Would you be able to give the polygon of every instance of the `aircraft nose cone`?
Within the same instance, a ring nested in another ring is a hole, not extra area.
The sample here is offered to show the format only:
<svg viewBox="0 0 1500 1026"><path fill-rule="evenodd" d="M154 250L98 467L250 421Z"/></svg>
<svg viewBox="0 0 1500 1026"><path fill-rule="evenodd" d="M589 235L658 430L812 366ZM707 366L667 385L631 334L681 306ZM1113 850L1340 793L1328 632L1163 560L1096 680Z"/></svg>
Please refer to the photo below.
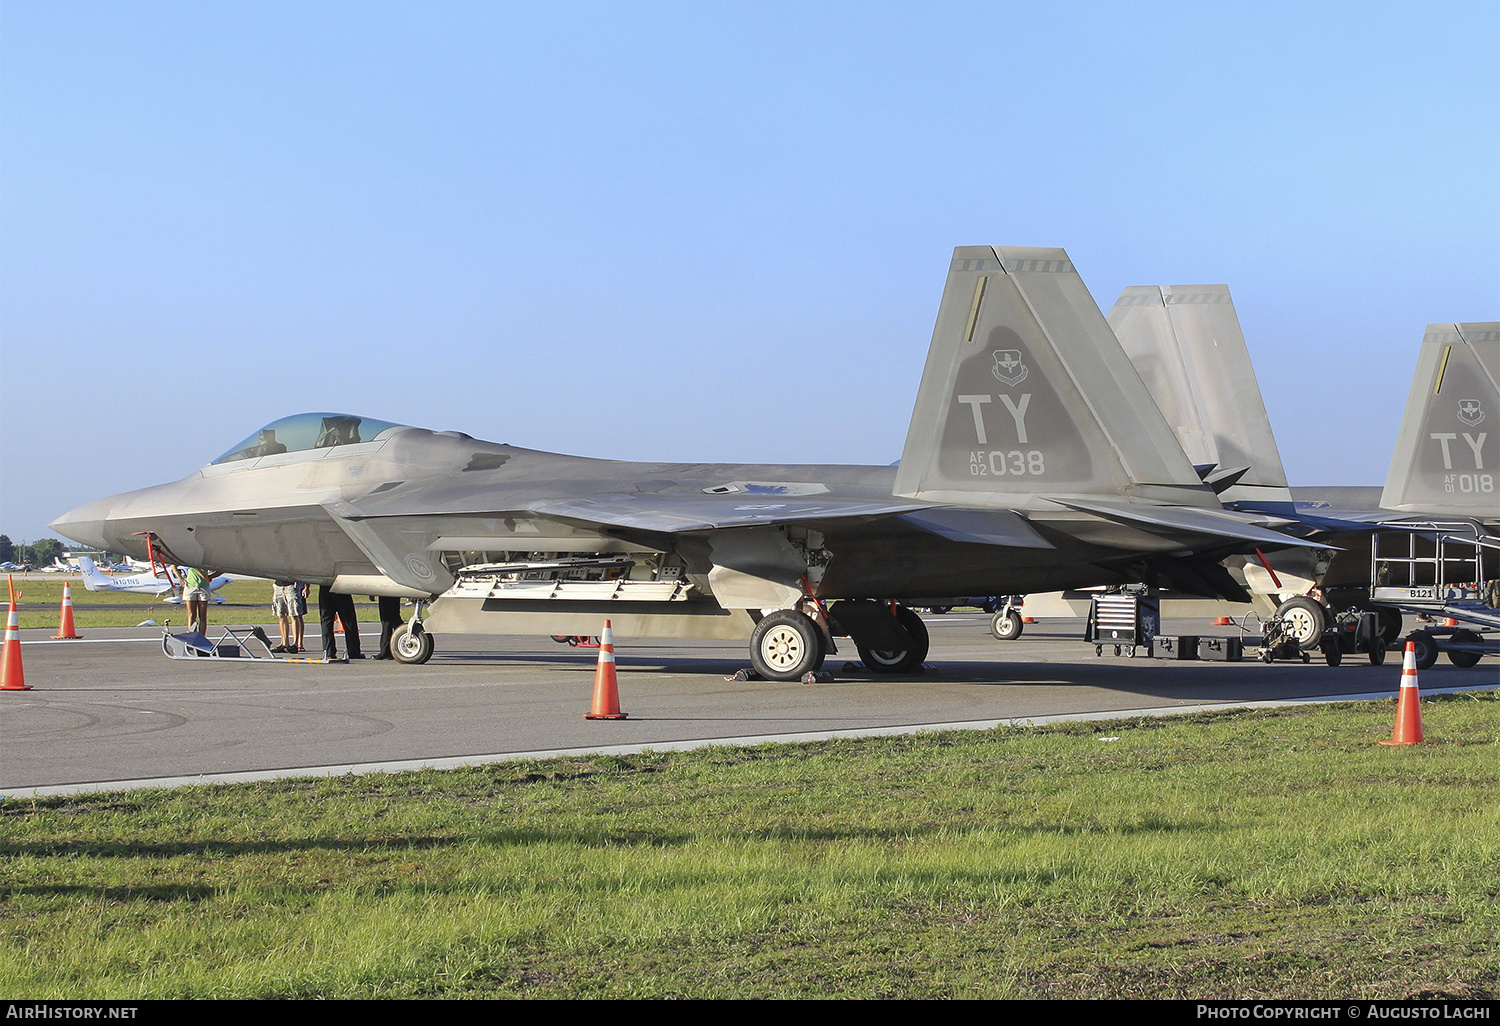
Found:
<svg viewBox="0 0 1500 1026"><path fill-rule="evenodd" d="M101 550L108 550L110 545L104 531L114 499L104 499L85 504L59 517L49 525L52 530L68 538Z"/></svg>

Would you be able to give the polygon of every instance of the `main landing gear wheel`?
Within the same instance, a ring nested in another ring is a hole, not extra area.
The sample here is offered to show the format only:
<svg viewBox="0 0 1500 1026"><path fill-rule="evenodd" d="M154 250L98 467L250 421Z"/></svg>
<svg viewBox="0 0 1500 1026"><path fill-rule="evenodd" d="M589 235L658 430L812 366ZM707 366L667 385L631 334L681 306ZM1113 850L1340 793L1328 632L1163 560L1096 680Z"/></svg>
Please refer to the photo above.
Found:
<svg viewBox="0 0 1500 1026"><path fill-rule="evenodd" d="M861 658L867 668L876 673L905 673L920 667L927 655L929 648L929 637L925 625L917 614L908 608L902 607L897 610L896 621L912 639L911 645L905 649L880 650L857 646Z"/></svg>
<svg viewBox="0 0 1500 1026"><path fill-rule="evenodd" d="M1282 603L1276 610L1276 615L1286 620L1293 636L1303 651L1319 647L1319 643L1326 625L1326 617L1321 605L1314 600L1305 596L1296 596Z"/></svg>
<svg viewBox="0 0 1500 1026"><path fill-rule="evenodd" d="M1004 641L1017 639L1021 636L1024 628L1022 617L1014 610L1006 611L1002 609L994 614L991 620L990 628L993 636L998 640Z"/></svg>
<svg viewBox="0 0 1500 1026"><path fill-rule="evenodd" d="M821 629L812 619L801 613L789 610L780 610L763 617L752 634L750 648L752 666L762 678L778 681L794 681L822 666L826 653Z"/></svg>
<svg viewBox="0 0 1500 1026"><path fill-rule="evenodd" d="M391 654L398 661L405 664L422 664L429 660L434 650L434 641L433 636L420 628L413 631L410 624L404 624L393 633L391 641Z"/></svg>

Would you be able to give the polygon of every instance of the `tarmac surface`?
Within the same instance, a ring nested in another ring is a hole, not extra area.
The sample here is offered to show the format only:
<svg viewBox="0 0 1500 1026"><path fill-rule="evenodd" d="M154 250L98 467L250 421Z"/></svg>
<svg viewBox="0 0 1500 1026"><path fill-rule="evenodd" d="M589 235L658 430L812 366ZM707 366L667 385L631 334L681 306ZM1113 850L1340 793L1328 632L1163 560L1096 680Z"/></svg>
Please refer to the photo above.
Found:
<svg viewBox="0 0 1500 1026"><path fill-rule="evenodd" d="M214 781L449 766L580 751L626 751L959 727L983 728L1002 723L1169 713L1250 704L1394 696L1401 676L1397 652L1378 668L1358 655L1331 669L1315 653L1313 663L1224 663L1117 657L1082 641L1082 620L1053 620L1028 626L1022 639L1001 643L989 636L987 615L959 612L925 618L933 641L923 673L890 677L844 666L858 657L849 642L826 662L836 681L816 685L724 679L749 663L744 643L616 638L620 691L626 721L587 721L597 650L559 645L546 637L438 636L435 656L423 667L367 659L339 664L166 659L156 628L104 628L84 631L83 641L49 641L49 630L22 631L26 683L35 690L0 693L0 795L11 797ZM1442 662L1421 675L1425 691L1497 687L1496 663L1488 659L1465 671ZM1163 633L1229 635L1237 629L1169 619ZM367 653L376 650L374 633L362 634Z"/></svg>

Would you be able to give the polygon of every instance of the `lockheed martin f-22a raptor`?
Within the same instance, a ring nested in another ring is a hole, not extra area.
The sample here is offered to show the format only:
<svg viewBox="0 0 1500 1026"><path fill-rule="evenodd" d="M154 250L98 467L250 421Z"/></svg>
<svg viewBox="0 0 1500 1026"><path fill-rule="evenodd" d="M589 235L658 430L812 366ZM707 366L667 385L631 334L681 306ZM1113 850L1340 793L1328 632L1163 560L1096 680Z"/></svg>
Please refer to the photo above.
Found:
<svg viewBox="0 0 1500 1026"><path fill-rule="evenodd" d="M1274 515L1228 511L1194 469L1062 248L960 247L954 252L901 460L897 466L626 463L555 454L348 415L308 414L277 420L184 480L89 503L53 522L58 532L104 549L144 554L147 536L173 562L325 585L339 592L411 597L417 610L392 643L403 662L425 662L439 633L593 634L608 616L617 635L749 639L752 667L764 678L791 681L819 668L839 637L850 637L870 671L918 671L928 649L927 629L903 600L936 595L1006 594L1137 583L1246 602L1246 592L1219 564L1229 555L1307 543L1277 532Z"/></svg>

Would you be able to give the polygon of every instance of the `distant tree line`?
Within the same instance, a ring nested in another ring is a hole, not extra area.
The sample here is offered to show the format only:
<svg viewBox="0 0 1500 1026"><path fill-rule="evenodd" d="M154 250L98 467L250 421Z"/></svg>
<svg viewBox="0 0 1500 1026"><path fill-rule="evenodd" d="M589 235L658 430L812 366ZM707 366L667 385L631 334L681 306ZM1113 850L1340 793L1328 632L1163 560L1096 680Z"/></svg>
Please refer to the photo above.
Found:
<svg viewBox="0 0 1500 1026"><path fill-rule="evenodd" d="M0 562L11 562L19 564L29 564L35 567L51 565L56 557L60 556L65 550L63 543L54 538L46 538L30 543L15 543L6 535L0 534Z"/></svg>

